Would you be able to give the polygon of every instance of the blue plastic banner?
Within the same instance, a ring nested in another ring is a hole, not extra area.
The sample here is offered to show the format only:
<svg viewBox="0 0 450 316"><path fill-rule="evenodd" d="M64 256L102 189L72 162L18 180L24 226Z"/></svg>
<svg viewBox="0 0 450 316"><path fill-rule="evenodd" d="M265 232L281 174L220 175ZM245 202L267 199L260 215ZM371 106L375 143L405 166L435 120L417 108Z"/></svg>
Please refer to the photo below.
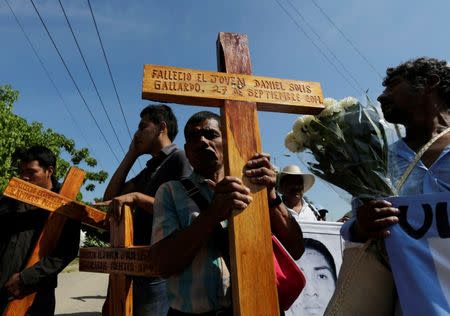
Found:
<svg viewBox="0 0 450 316"><path fill-rule="evenodd" d="M395 207L399 208L401 212L399 224L392 226L390 235L385 241L388 254L398 294L403 315L450 315L450 234L449 211L450 192L403 197L389 198Z"/></svg>

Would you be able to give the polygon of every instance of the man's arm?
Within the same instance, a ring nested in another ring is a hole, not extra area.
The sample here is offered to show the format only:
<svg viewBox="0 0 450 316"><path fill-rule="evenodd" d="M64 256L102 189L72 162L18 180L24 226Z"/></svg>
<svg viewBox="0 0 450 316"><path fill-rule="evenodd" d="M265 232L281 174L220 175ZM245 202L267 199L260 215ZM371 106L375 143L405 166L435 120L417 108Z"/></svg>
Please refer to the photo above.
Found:
<svg viewBox="0 0 450 316"><path fill-rule="evenodd" d="M276 236L293 258L293 259L298 260L304 252L304 243L302 230L296 220L290 214L283 203L281 203L271 208L270 209L270 220L272 233ZM269 193L269 201L272 201L276 199L276 194L274 188L272 192Z"/></svg>
<svg viewBox="0 0 450 316"><path fill-rule="evenodd" d="M129 147L128 151L117 169L113 175L105 191L103 198L104 201L110 200L115 197L124 194L136 191L135 184L131 181L125 182L126 178L137 159L142 155L146 153L145 143L139 142L135 133Z"/></svg>
<svg viewBox="0 0 450 316"><path fill-rule="evenodd" d="M142 148L140 148L136 142L136 133L131 143L128 151L110 180L104 193L103 202L96 203L95 205L111 205L109 214L111 213L114 218L119 219L121 216L122 204L133 204L136 197L135 195L130 195L123 198L120 196L136 191L136 183L132 180L125 182L128 175L132 167L138 158L140 156L144 153ZM151 201L146 200L141 204L145 204L147 208L150 203L153 208L153 197ZM143 175L142 171L133 179L135 179ZM105 221L106 226L108 221Z"/></svg>
<svg viewBox="0 0 450 316"><path fill-rule="evenodd" d="M123 192L119 192L119 196L114 197L109 200L104 200L104 202L99 202L95 204L101 206L103 205L110 206L111 212L115 218L120 218L122 207L124 204L132 206L136 206L152 214L155 200L152 196L138 192L136 192L136 186L133 181L129 181L124 184ZM186 177L192 173L192 169L185 155L184 151L176 150L168 159L166 167L170 168L171 175L170 180L175 180ZM116 175L115 173L111 181L110 186ZM115 172L118 173L120 168L121 167ZM105 190L105 197L107 193Z"/></svg>
<svg viewBox="0 0 450 316"><path fill-rule="evenodd" d="M289 213L283 203L279 203L270 208L270 217L272 233L276 236L294 259L300 258L304 251L303 235L299 225ZM275 190L276 174L272 165L270 162L270 155L263 153L257 153L248 161L245 167L245 174L252 183L266 186L268 194L268 201L275 201L277 196Z"/></svg>
<svg viewBox="0 0 450 316"><path fill-rule="evenodd" d="M167 278L172 275L181 273L193 260L196 255L205 244L214 230L214 227L217 223L211 215L202 214L189 226L182 230L173 232L172 234L153 245L150 251L150 257L152 261L152 265L156 268L157 274Z"/></svg>
<svg viewBox="0 0 450 316"><path fill-rule="evenodd" d="M133 192L118 196L110 200L99 202L97 202L93 205L98 206L108 206L109 210L108 214L112 215L117 221L121 218L122 210L123 205L127 205L131 207L135 207L136 206L146 211L151 214L153 213L153 210L155 199L154 197L138 192Z"/></svg>
<svg viewBox="0 0 450 316"><path fill-rule="evenodd" d="M165 277L182 272L192 261L198 252L204 245L210 237L216 226L222 221L230 216L232 210L244 210L252 200L249 189L245 187L240 179L233 177L226 177L214 187L215 193L212 201L206 211L201 213L192 223L190 226L180 230L179 220L175 206L175 200L171 192L166 184L157 191L154 212L151 254L150 256L152 265L155 267L158 274ZM188 212L188 208L184 209Z"/></svg>
<svg viewBox="0 0 450 316"><path fill-rule="evenodd" d="M41 258L37 263L30 267L25 269L19 273L14 274L8 281L5 286L10 295L19 298L24 296L31 292L35 291L40 287L47 284L51 284L58 273L60 272L77 256L79 247L79 239L80 223L72 220L67 220L64 226L63 231L56 247L51 253Z"/></svg>
<svg viewBox="0 0 450 316"><path fill-rule="evenodd" d="M125 182L127 176L132 167L139 156L135 151L129 150L122 161L117 169L111 178L104 193L103 200L105 201L110 200L117 196L135 191L135 184L131 181Z"/></svg>

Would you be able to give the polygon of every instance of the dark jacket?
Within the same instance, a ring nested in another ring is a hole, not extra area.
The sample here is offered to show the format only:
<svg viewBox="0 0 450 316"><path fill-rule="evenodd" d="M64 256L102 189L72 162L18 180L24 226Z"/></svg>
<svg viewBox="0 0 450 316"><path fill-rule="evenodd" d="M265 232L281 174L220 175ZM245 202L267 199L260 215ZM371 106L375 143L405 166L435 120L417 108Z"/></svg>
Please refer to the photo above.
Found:
<svg viewBox="0 0 450 316"><path fill-rule="evenodd" d="M57 274L61 271L77 256L79 245L79 237L80 223L67 219L56 247L53 251L31 267L25 269L28 259L31 254L43 228L49 216L49 212L3 196L0 199L0 311L4 308L6 293L4 285L14 273L20 272L21 279L27 287L36 292L38 297L41 293L50 294L51 292L54 300L54 290L57 285Z"/></svg>

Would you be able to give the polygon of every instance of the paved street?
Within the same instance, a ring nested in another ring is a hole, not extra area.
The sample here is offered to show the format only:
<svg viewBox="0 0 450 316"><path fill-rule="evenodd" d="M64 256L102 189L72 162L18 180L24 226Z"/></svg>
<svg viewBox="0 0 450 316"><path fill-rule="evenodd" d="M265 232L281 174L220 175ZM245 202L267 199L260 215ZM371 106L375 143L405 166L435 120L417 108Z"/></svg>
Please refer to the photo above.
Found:
<svg viewBox="0 0 450 316"><path fill-rule="evenodd" d="M58 282L58 286L56 290L56 308L55 315L89 316L94 316L101 315L101 309L106 296L106 292L108 279L108 275L95 273L78 272L77 267L69 270L77 270L72 272L64 272L59 274Z"/></svg>

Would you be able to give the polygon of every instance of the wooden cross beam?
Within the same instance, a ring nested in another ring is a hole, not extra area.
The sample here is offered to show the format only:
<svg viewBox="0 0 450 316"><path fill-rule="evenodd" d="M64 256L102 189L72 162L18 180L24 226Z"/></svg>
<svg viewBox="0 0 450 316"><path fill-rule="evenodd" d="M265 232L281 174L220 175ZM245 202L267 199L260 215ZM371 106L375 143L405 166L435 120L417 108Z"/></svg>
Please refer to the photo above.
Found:
<svg viewBox="0 0 450 316"><path fill-rule="evenodd" d="M105 213L92 207L81 203L74 200L76 196L72 199L62 194L59 194L17 178L12 178L9 182L3 194L6 196L48 211L56 213L83 223L93 227L104 229L103 223L106 217Z"/></svg>
<svg viewBox="0 0 450 316"><path fill-rule="evenodd" d="M130 256L134 256L132 249L137 248L146 248L147 253L150 247L133 247L134 236L133 229L133 219L131 209L128 205L124 205L122 211L122 217L120 221L110 221L110 236L111 248L92 247L94 248L84 247L80 248L79 259L79 270L87 272L98 272L110 274L108 285L107 296L102 311L102 316L107 316L111 315L118 316L129 316L133 315L133 302L132 279L130 276L137 274L129 273L121 267L130 264L129 260ZM121 256L116 256L114 252L119 252ZM132 254L127 254L130 248ZM144 258L141 253L138 258ZM148 253L145 258L149 258Z"/></svg>
<svg viewBox="0 0 450 316"><path fill-rule="evenodd" d="M245 211L232 216L230 220L230 248L234 315L279 315L273 260L267 194L265 188L257 187L249 183L242 174L243 166L254 153L262 151L257 118L257 109L277 112L315 114L323 110L323 97L319 83L269 78L252 76L247 36L230 33L220 33L217 42L218 72L203 71L163 66L145 65L142 92L143 99L195 105L220 106L224 139L225 174L243 178L244 183L252 190L253 201Z"/></svg>
<svg viewBox="0 0 450 316"><path fill-rule="evenodd" d="M79 261L79 270L87 272L110 273L108 288L108 293L102 311L102 316L131 316L133 312L132 278L130 276L138 274L130 273L132 269L126 269L126 266L141 264L145 265L145 259L148 259L149 247L133 247L133 222L131 209L128 205L124 205L122 210L123 218L119 221L110 221L110 234L111 248L94 247L90 248L86 247L80 248ZM145 249L146 255L139 251ZM137 253L132 250L139 249ZM146 276L149 276L148 269ZM144 270L141 266L140 270Z"/></svg>
<svg viewBox="0 0 450 316"><path fill-rule="evenodd" d="M114 247L108 248L86 247L81 248L79 257L80 259L79 270L87 272L108 273L122 274L130 276L151 277L158 275L156 269L151 265L150 258L150 246L131 246L127 247Z"/></svg>
<svg viewBox="0 0 450 316"><path fill-rule="evenodd" d="M146 65L144 71L143 97L161 101L212 106L223 106L222 113L227 157L226 166L226 173L242 177L242 167L250 156L261 149L256 115L256 105L247 101L261 101L257 106L263 110L293 113L316 113L321 110L323 101L319 84L315 83L252 76L245 36L221 33L218 41L219 55L219 68L234 74L202 71L171 67ZM231 238L233 290L234 311L234 315L275 315L279 314L273 263L266 191L247 182L254 195L254 201L246 211L233 217L231 221ZM125 206L124 219L119 222L111 222L112 248L80 248L79 271L111 273L105 315L126 316L132 315L132 299L131 276L153 277L159 274L149 261L150 246L132 246L132 219L129 207ZM240 44L236 47L230 44L235 38ZM240 124L240 119L246 123L255 121L254 125ZM248 227L261 227L250 232Z"/></svg>
<svg viewBox="0 0 450 316"><path fill-rule="evenodd" d="M61 188L59 194L50 191L16 178L11 179L7 187L4 192L4 195L9 197L53 212L51 213L27 262L26 267L31 267L43 257L55 249L66 220L69 217L79 221L83 221L91 225L95 226L104 220L104 214L94 209L77 204L75 208L72 207L72 200L75 199L84 180L85 172L73 166L69 171ZM35 293L33 293L19 300L14 300L9 303L2 316L25 316L32 304L35 297ZM67 206L61 207L64 203Z"/></svg>
<svg viewBox="0 0 450 316"><path fill-rule="evenodd" d="M123 273L116 273L112 272L110 276L109 283L107 305L108 315L119 316L128 316L133 315L133 303L132 282L132 278ZM110 239L112 247L128 247L133 245L133 222L131 210L129 206L125 205L123 208L123 219L119 222L115 221L111 221L110 228Z"/></svg>
<svg viewBox="0 0 450 316"><path fill-rule="evenodd" d="M149 260L150 256L150 246L133 246L133 221L130 207L127 205L123 205L123 217L119 222L115 221L111 221L110 225L111 243L111 247L86 247L80 248L79 261L79 270L86 272L106 273L110 274L107 298L102 313L103 316L129 316L133 315L132 282L131 276L137 276L150 277L159 276L159 273L151 265Z"/></svg>

